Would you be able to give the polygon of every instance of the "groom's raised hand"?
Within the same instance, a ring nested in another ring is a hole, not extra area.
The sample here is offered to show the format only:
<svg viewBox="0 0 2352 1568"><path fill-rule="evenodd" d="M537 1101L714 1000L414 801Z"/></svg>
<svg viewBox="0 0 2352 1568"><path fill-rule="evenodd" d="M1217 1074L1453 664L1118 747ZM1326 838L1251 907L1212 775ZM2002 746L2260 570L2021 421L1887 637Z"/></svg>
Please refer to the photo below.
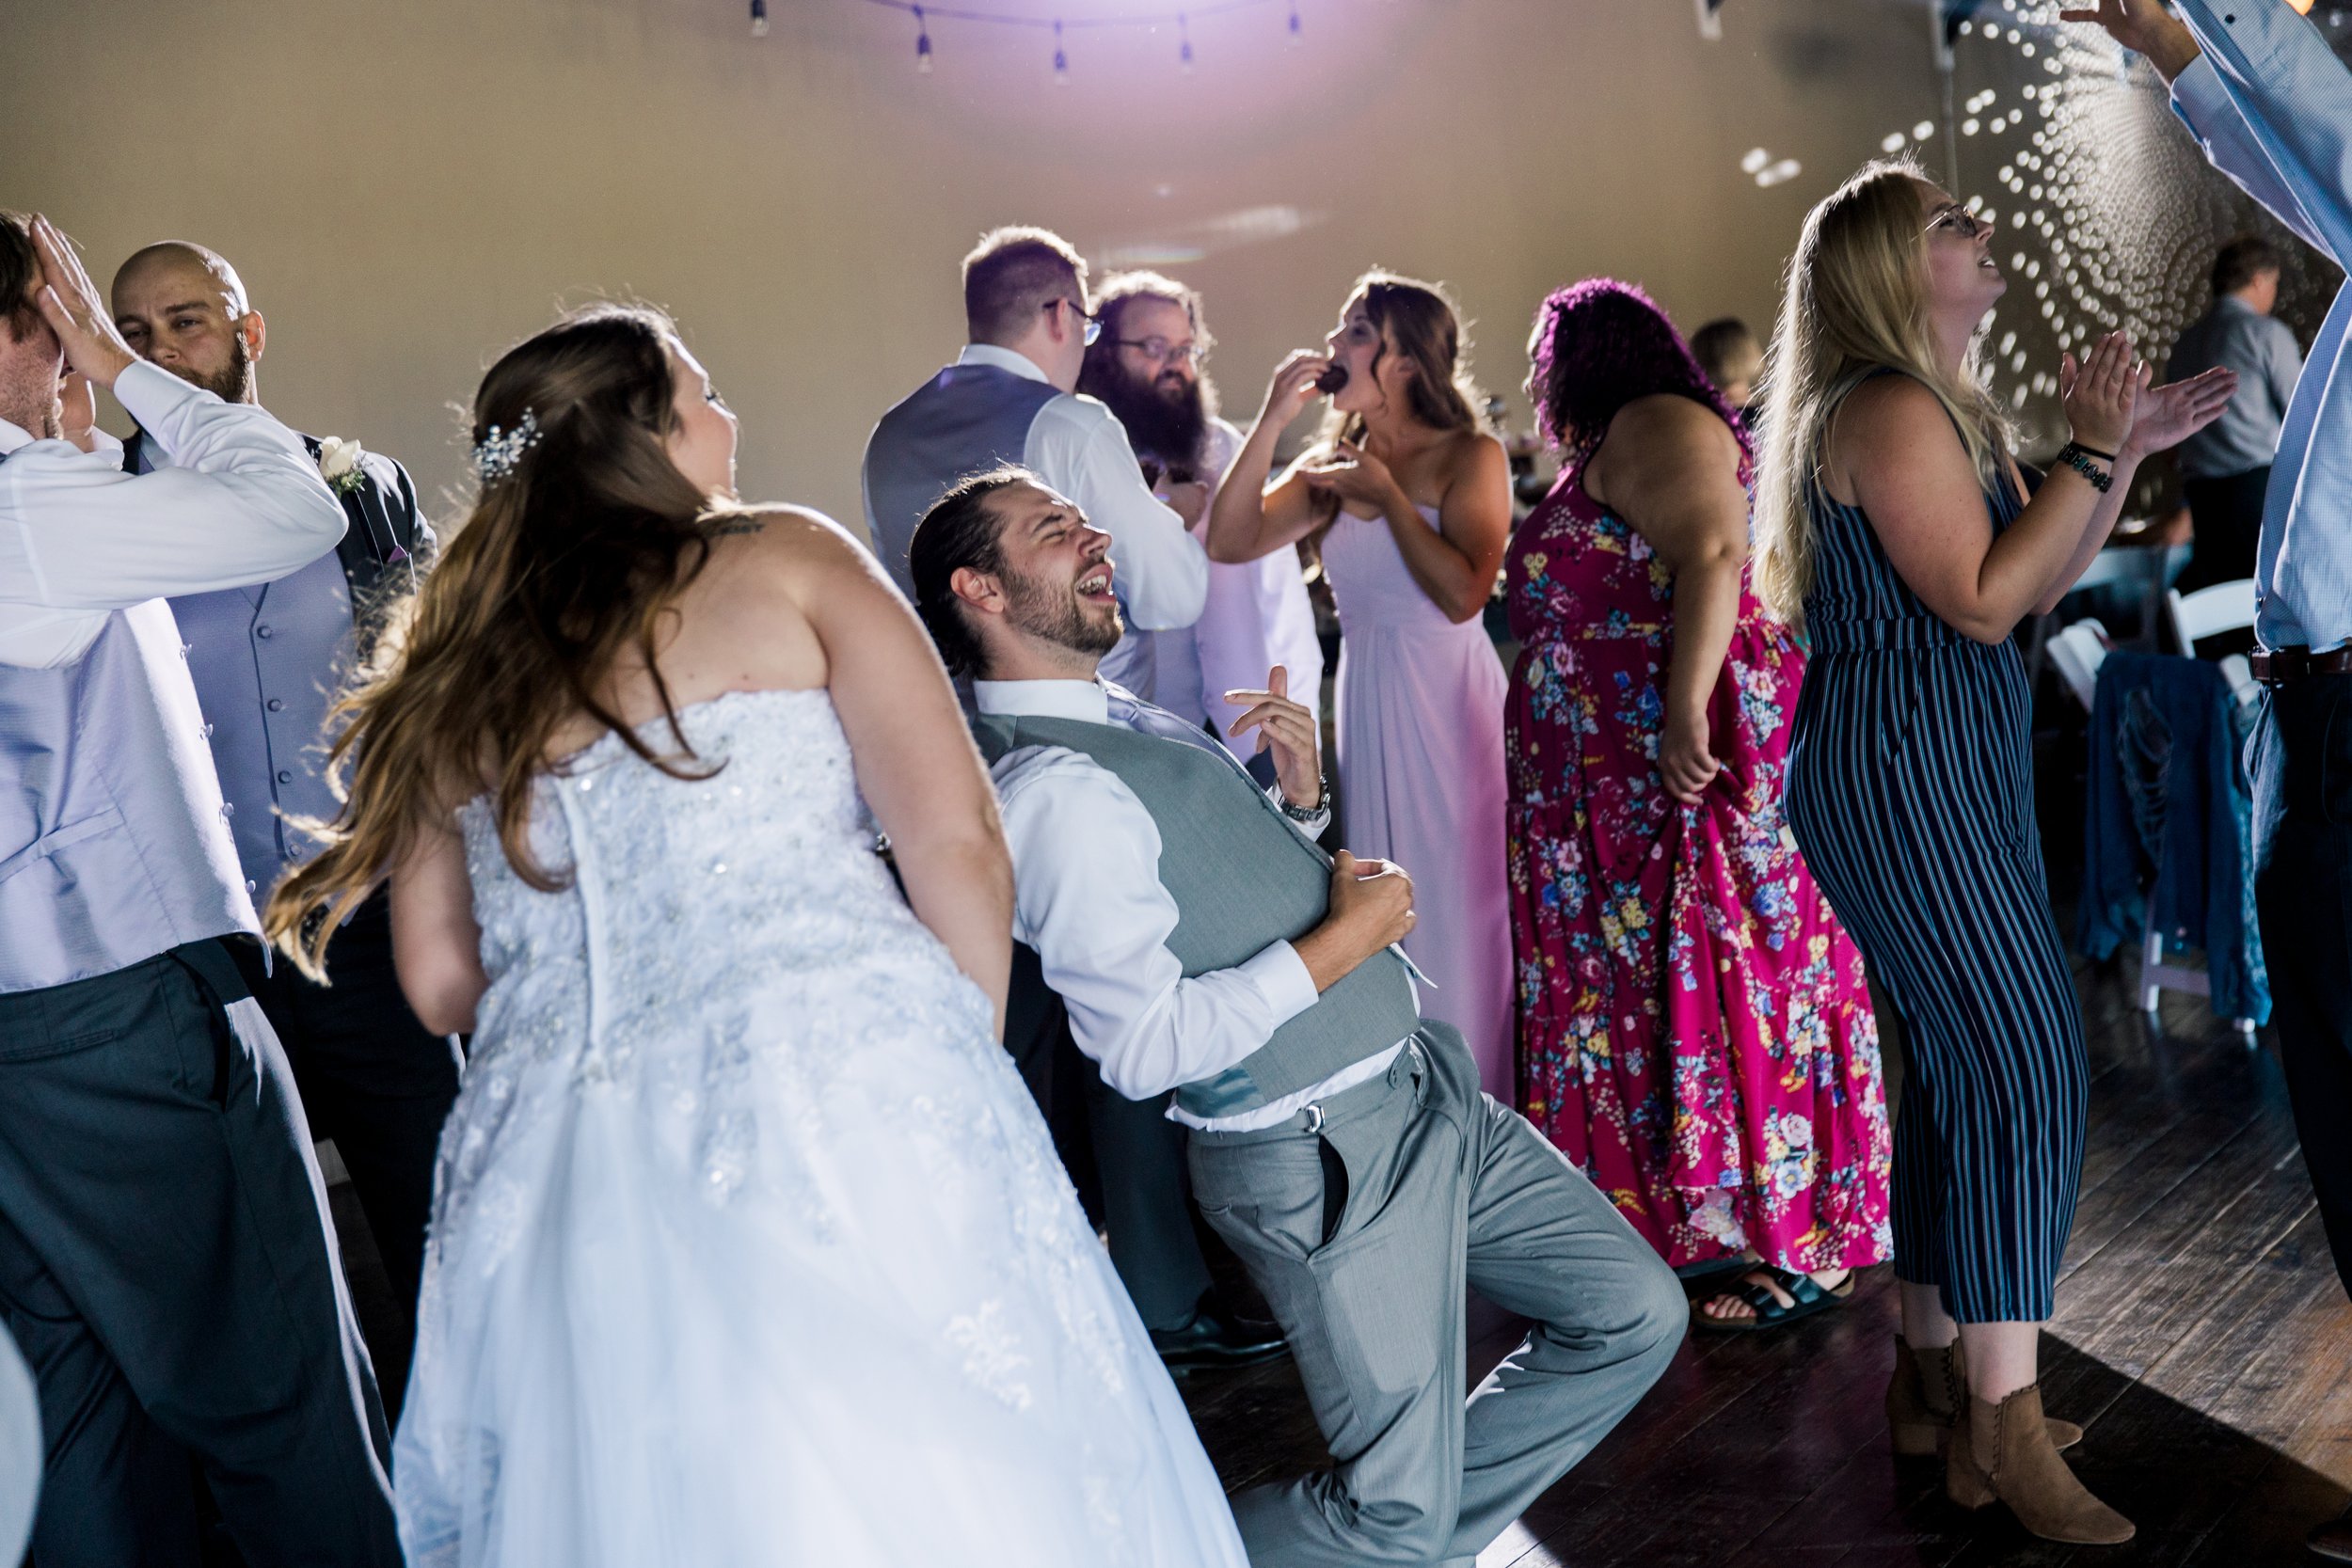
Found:
<svg viewBox="0 0 2352 1568"><path fill-rule="evenodd" d="M1272 750L1279 782L1286 800L1302 811L1320 807L1324 793L1319 732L1313 712L1287 697L1287 670L1279 665L1270 670L1267 687L1263 689L1236 689L1224 694L1228 704L1249 705L1228 727L1228 734L1236 736L1254 727L1260 731L1260 750Z"/></svg>

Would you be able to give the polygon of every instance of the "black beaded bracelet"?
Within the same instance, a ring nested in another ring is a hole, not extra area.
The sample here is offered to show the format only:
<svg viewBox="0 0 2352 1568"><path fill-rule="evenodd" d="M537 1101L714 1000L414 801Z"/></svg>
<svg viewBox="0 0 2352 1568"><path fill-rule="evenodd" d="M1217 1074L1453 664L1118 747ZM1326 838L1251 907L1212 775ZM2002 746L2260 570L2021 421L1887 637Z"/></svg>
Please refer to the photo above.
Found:
<svg viewBox="0 0 2352 1568"><path fill-rule="evenodd" d="M2103 495L2109 491L2113 482L2112 472L2100 470L2092 461L2092 451L2076 443L2071 442L2058 453L2056 462L2078 472Z"/></svg>

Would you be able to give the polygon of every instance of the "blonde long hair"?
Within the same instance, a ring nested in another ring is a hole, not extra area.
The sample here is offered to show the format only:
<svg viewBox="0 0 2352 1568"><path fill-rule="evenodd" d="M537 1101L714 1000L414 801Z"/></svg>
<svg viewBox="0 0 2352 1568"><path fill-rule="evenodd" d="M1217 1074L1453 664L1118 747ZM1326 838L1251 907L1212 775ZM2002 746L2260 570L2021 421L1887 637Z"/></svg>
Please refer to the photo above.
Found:
<svg viewBox="0 0 2352 1568"><path fill-rule="evenodd" d="M1906 159L1872 161L1809 213L1787 271L1783 305L1763 376L1764 444L1756 518L1756 589L1768 609L1790 625L1801 625L1804 600L1814 580L1816 539L1808 499L1826 452L1829 427L1843 399L1872 369L1886 368L1914 377L1934 393L1949 414L1985 486L1996 487L2007 471L2011 431L1980 370L1980 340L1954 375L1939 369L1929 331L1924 256L1926 214L1917 185L1931 182L1915 163Z"/></svg>
<svg viewBox="0 0 2352 1568"><path fill-rule="evenodd" d="M487 788L507 859L530 885L551 891L564 879L536 863L529 843L531 803L557 729L584 711L650 763L678 776L700 776L654 657L660 623L708 558L713 504L671 461L665 440L675 426L673 323L651 308L602 304L571 314L506 353L485 374L472 406L473 439L516 430L528 416L538 436L502 475L490 482L418 593L394 606L376 658L334 709L345 725L330 752L327 775L345 803L332 823L304 824L326 847L278 885L263 914L268 937L307 974L320 977L330 933L405 854L424 820ZM605 702L602 689L617 660L629 653L649 673L677 749L659 755Z"/></svg>

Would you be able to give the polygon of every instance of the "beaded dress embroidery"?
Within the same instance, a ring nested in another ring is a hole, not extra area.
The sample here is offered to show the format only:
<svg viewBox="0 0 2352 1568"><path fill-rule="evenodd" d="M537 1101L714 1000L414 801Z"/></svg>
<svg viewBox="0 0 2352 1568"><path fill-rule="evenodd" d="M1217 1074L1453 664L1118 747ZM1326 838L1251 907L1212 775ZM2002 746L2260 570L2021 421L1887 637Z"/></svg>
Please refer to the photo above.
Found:
<svg viewBox="0 0 2352 1568"><path fill-rule="evenodd" d="M487 975L464 1088L442 1136L413 1382L395 1448L395 1491L410 1561L449 1564L714 1562L1242 1563L1220 1488L1054 1155L1043 1124L993 1032L988 1002L908 908L879 853L842 730L823 691L732 693L680 715L707 778L672 778L608 735L541 784L532 825L540 863L569 877L558 893L533 890L507 864L486 800L459 812ZM660 721L639 732L658 751L675 743Z"/></svg>

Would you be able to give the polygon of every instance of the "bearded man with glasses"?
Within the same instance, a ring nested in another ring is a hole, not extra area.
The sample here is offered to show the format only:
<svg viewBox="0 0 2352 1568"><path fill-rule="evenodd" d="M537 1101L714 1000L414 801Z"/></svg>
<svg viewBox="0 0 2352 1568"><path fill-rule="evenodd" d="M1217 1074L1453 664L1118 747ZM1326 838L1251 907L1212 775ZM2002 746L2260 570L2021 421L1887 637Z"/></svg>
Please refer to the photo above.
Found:
<svg viewBox="0 0 2352 1568"><path fill-rule="evenodd" d="M1219 417L1216 388L1202 368L1213 342L1196 290L1158 273L1136 271L1107 277L1095 297L1101 334L1087 349L1077 390L1101 400L1124 426L1148 483L1200 533L1206 503L1244 442L1242 432ZM1211 731L1268 784L1272 774L1252 736L1234 739L1227 726L1242 710L1224 700L1228 691L1258 688L1269 668L1283 666L1295 699L1318 713L1324 660L1299 555L1294 547L1242 564L1211 564L1205 607L1194 626L1155 634L1156 705Z"/></svg>

